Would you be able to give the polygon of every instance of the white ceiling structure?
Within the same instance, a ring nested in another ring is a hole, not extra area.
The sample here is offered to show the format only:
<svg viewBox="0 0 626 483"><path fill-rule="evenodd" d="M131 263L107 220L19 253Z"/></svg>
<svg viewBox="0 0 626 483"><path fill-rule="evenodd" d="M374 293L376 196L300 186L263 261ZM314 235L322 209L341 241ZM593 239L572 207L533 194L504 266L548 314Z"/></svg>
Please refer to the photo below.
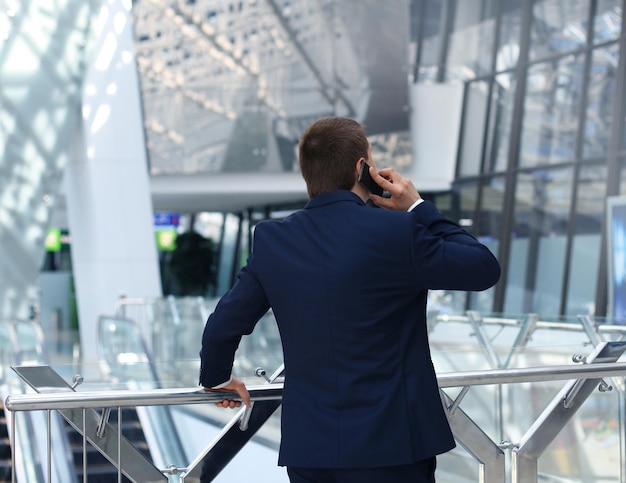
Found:
<svg viewBox="0 0 626 483"><path fill-rule="evenodd" d="M391 132L408 128L406 58L408 22L408 2L401 0L391 2L342 0L136 0L133 5L136 58L142 95L147 150L152 178L155 209L186 211L239 211L245 202L254 205L273 204L306 199L304 184L297 173L296 146L300 133L314 119L328 115L348 116L366 123L369 135L382 133L376 143L385 153L389 148L387 126ZM393 135L393 150L411 151Z"/></svg>

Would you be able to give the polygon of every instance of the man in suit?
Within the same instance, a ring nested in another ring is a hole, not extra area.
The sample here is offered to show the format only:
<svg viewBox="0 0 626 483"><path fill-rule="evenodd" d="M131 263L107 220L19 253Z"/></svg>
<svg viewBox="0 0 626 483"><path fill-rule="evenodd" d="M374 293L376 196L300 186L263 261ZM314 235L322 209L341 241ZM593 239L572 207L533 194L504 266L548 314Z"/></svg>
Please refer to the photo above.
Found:
<svg viewBox="0 0 626 483"><path fill-rule="evenodd" d="M276 318L282 342L285 368L279 465L286 466L291 482L383 483L390 482L433 482L437 455L450 450L455 444L441 401L428 344L426 305L428 289L484 290L498 282L500 266L489 250L456 224L446 219L430 202L422 200L413 183L392 169L376 170L362 125L347 118L331 117L318 120L303 133L299 145L299 161L310 199L305 208L280 221L263 221L256 226L252 253L233 288L223 296L206 324L202 342L200 384L208 390L235 391L249 407L249 395L242 381L231 375L235 352L242 336L251 333L257 321L271 307ZM370 175L391 197L372 195L357 179L362 163L370 164ZM225 398L218 406L238 407L242 401ZM369 198L382 209L367 208Z"/></svg>

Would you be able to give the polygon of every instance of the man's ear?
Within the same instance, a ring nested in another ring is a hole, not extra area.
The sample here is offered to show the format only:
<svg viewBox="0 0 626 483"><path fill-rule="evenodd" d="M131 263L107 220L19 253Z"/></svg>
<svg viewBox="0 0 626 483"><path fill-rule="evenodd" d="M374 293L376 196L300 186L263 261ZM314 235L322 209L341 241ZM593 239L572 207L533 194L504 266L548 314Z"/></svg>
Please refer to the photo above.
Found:
<svg viewBox="0 0 626 483"><path fill-rule="evenodd" d="M362 157L358 159L356 165L356 170L358 176L358 172L359 174L363 162L366 162L365 158Z"/></svg>

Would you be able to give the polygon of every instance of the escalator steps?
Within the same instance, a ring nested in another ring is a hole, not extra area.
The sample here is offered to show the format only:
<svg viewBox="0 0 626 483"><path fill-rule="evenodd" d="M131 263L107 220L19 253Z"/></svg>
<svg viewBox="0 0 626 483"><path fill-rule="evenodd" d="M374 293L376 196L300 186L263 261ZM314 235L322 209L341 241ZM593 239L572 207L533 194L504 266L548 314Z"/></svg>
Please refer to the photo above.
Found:
<svg viewBox="0 0 626 483"><path fill-rule="evenodd" d="M117 469L92 445L88 444L86 450L88 479L89 483L109 483L113 481L117 481ZM136 413L135 409L122 409L122 435L139 451L147 458L151 459L149 448L145 440L144 434ZM66 428L73 456L75 469L79 481L82 481L83 471L83 436L66 423ZM117 429L117 410L112 410L109 421L111 425ZM122 482L126 483L130 483L130 480L122 475Z"/></svg>
<svg viewBox="0 0 626 483"><path fill-rule="evenodd" d="M0 402L0 483L11 482L12 478L11 446L8 432L8 428L3 406Z"/></svg>

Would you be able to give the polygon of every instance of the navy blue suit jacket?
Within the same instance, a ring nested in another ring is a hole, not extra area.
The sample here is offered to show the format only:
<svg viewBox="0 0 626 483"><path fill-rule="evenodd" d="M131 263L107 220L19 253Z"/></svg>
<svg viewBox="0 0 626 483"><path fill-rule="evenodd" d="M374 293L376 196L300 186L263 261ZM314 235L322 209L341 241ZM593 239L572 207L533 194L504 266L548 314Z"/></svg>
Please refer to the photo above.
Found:
<svg viewBox="0 0 626 483"><path fill-rule="evenodd" d="M370 208L351 191L337 191L314 196L304 209L281 221L264 221L256 226L252 253L233 288L223 296L207 322L202 341L200 385L214 387L229 379L235 352L242 335L251 333L257 321L271 307L274 311L283 344L285 375L282 411L282 434L279 464L289 466L343 468L374 467L408 464L449 450L455 446L439 394L429 349L426 320L427 289L483 290L498 282L500 266L490 251L460 227L443 216L430 202L424 202L409 213Z"/></svg>

